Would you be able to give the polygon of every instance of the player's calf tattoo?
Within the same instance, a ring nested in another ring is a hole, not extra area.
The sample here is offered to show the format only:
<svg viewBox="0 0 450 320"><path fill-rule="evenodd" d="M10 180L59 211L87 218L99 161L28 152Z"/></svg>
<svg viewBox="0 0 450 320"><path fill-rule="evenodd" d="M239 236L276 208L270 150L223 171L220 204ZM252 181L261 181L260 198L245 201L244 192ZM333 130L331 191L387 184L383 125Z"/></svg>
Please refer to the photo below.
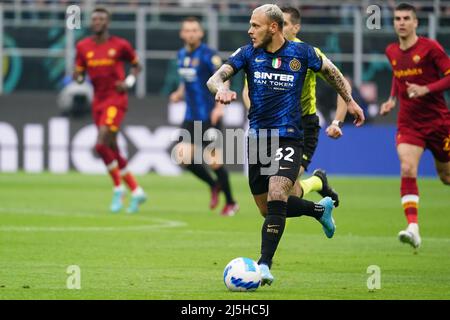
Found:
<svg viewBox="0 0 450 320"><path fill-rule="evenodd" d="M269 190L268 199L269 201L274 200L276 200L287 201L290 191L293 185L293 183L289 178L282 176L271 176L269 182Z"/></svg>

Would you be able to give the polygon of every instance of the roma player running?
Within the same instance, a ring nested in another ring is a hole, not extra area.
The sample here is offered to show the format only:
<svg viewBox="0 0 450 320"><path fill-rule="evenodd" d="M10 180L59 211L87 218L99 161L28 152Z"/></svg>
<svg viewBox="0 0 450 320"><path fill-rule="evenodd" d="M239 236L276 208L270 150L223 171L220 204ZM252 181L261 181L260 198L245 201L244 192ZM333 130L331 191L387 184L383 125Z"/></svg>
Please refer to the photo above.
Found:
<svg viewBox="0 0 450 320"><path fill-rule="evenodd" d="M123 202L125 191L121 181L123 180L131 191L132 195L127 212L134 213L138 211L139 205L146 200L146 195L132 174L127 168L127 161L120 153L117 142L117 135L127 110L128 100L127 90L132 87L141 68L138 62L138 58L133 48L126 40L109 34L108 28L111 14L104 8L97 8L92 12L91 23L93 35L78 42L76 48L76 61L74 79L79 82L83 81L85 73L87 73L94 87L94 99L92 109L92 115L98 130L97 142L95 149L105 164L114 184L113 197L110 210L115 213L120 211L123 207ZM131 74L125 77L124 62L131 62Z"/></svg>
<svg viewBox="0 0 450 320"><path fill-rule="evenodd" d="M408 4L400 4L395 8L394 17L394 27L398 37L398 42L390 44L386 49L386 53L393 70L393 76L391 94L389 100L381 105L380 114L385 115L394 108L398 99L400 104L400 108L397 121L397 134L396 138L397 150L401 166L401 201L408 224L406 229L399 232L398 236L400 241L408 244L417 249L421 243L421 238L419 233L418 218L419 192L417 184L417 173L420 160L425 149L429 149L433 155L437 172L442 182L450 186L450 112L446 104L443 93L450 88L450 60L441 45L436 41L423 37L417 36L416 31L418 24L415 7Z"/></svg>

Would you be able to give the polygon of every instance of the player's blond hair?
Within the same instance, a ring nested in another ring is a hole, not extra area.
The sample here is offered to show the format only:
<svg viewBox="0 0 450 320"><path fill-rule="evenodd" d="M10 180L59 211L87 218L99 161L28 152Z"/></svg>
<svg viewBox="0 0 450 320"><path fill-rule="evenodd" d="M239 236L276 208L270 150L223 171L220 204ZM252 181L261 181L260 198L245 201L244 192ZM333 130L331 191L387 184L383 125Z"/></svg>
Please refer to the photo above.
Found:
<svg viewBox="0 0 450 320"><path fill-rule="evenodd" d="M280 30L284 29L283 28L284 22L283 12L282 11L277 5L273 4L265 4L263 5L258 7L253 10L253 13L262 12L268 17L271 22L276 22L278 25Z"/></svg>

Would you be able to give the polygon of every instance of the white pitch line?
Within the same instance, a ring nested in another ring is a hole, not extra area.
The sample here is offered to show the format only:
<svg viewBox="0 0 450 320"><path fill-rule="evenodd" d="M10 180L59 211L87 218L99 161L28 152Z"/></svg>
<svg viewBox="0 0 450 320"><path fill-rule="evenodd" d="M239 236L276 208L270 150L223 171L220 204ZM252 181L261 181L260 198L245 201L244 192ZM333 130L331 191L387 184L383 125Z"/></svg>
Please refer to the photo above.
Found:
<svg viewBox="0 0 450 320"><path fill-rule="evenodd" d="M397 235L395 234L391 236L382 235L378 236L374 235L363 236L365 235L342 234L336 234L334 239L339 240L348 240L348 238L353 238L366 241L378 241L381 239L388 241L394 240L398 241ZM222 234L226 234L231 235L240 234L244 235L250 233L247 231L225 230L197 230L187 229L182 231L183 233L198 234L216 234L214 235ZM294 232L285 232L284 237L288 238L298 236L308 238L313 238L324 239L324 235L320 233L323 231L318 231L317 234L297 234ZM446 242L450 242L450 238L446 237L428 237L421 235L427 241Z"/></svg>
<svg viewBox="0 0 450 320"><path fill-rule="evenodd" d="M64 217L99 218L115 218L120 218L125 219L129 218L133 221L139 220L137 221L155 222L152 224L148 224L133 226L122 226L118 227L110 226L105 227L91 226L80 227L78 226L67 226L62 227L56 226L10 226L6 225L0 226L0 231L7 232L104 232L127 231L142 231L182 227L187 225L187 223L181 221L157 218L132 215L124 215L118 216L110 214L111 215L102 215L80 212L75 212L44 210L25 208L0 208L0 212L11 214L50 216L60 217Z"/></svg>
<svg viewBox="0 0 450 320"><path fill-rule="evenodd" d="M14 215L18 214L22 215L57 216L61 217L68 216L72 217L93 218L108 218L112 217L119 218L131 218L137 220L143 220L147 221L156 219L157 218L143 216L139 214L121 214L107 213L97 214L89 212L73 211L56 210L29 208L19 208L15 207L11 208L4 208L0 207L0 213L4 213Z"/></svg>
<svg viewBox="0 0 450 320"><path fill-rule="evenodd" d="M158 229L169 228L181 227L186 224L175 221L166 221L166 224L150 225L139 226L121 227L60 227L53 227L23 226L0 226L0 232L108 232L131 231L145 231Z"/></svg>

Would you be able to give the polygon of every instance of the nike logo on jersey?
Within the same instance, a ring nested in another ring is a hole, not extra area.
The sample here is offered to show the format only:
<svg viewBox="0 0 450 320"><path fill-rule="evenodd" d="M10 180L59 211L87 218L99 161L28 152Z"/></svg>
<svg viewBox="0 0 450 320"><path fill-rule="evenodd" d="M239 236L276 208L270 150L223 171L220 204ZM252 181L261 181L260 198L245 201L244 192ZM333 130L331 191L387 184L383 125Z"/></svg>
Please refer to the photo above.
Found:
<svg viewBox="0 0 450 320"><path fill-rule="evenodd" d="M255 58L255 62L259 63L262 62L266 61L266 59L263 59Z"/></svg>
<svg viewBox="0 0 450 320"><path fill-rule="evenodd" d="M282 170L287 170L291 168L287 167L281 167L281 165L279 169Z"/></svg>

